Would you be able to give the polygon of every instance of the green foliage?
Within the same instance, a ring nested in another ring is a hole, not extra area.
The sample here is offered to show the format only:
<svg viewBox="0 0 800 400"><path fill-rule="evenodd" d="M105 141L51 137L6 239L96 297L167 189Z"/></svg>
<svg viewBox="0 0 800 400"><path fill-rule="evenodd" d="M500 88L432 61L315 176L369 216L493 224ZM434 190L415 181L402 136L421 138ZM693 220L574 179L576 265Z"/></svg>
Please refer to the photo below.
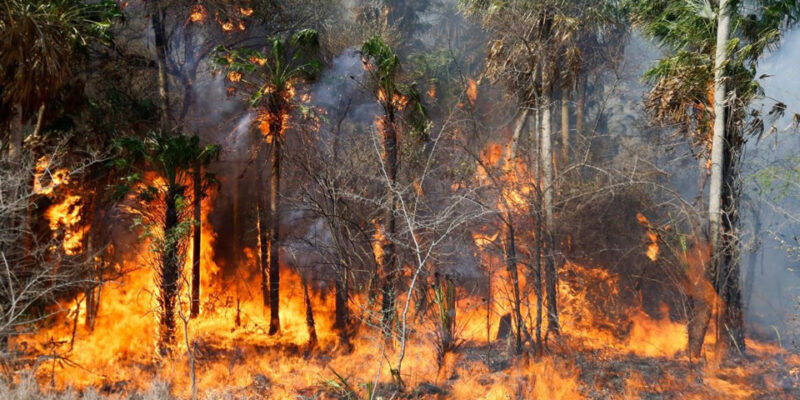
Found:
<svg viewBox="0 0 800 400"><path fill-rule="evenodd" d="M287 37L275 37L267 40L269 44L267 53L247 48L229 49L224 46L218 46L214 51L214 67L218 70L223 70L228 73L241 74L241 79L237 84L245 87L250 96L250 105L255 108L278 103L288 89L288 85L294 81L313 80L322 68L322 63L319 58L319 37L317 31L312 29L303 29Z"/></svg>
<svg viewBox="0 0 800 400"><path fill-rule="evenodd" d="M706 133L702 128L691 132L689 127L699 120L708 120L712 106L710 93L713 85L718 3L707 0L665 0L637 1L632 0L624 2L634 21L647 36L656 40L659 45L670 52L652 66L644 75L645 80L654 84L646 105L659 123L678 124L680 129L694 138L697 143L702 143ZM763 95L763 91L756 78L756 67L759 60L767 51L776 47L781 37L782 30L796 23L800 12L800 3L792 0L763 0L748 2L730 0L731 33L727 48L728 57L725 65L728 89L735 94L734 116L739 122L745 118L744 109L755 99ZM749 123L748 133L760 135L763 131L763 122Z"/></svg>
<svg viewBox="0 0 800 400"><path fill-rule="evenodd" d="M372 399L374 396L374 391L375 389L372 382L368 382L360 386L364 388L365 395L363 396L359 395L359 390L350 383L349 379L343 376L333 369L329 367L334 375L334 378L325 380L324 382L326 386L342 398L349 400L353 400Z"/></svg>
<svg viewBox="0 0 800 400"><path fill-rule="evenodd" d="M176 249L183 240L188 237L196 221L183 217L191 205L183 195L194 169L207 166L218 158L221 148L217 145L201 146L197 136L176 135L172 136L162 135L150 132L145 138L133 137L125 137L115 140L114 145L118 155L112 160L112 166L120 172L120 180L114 189L113 194L118 200L129 194L134 194L139 203L132 229L141 228L142 238L149 239L153 251L158 254L165 254ZM175 226L164 231L163 208L169 208L171 203L178 217ZM211 184L217 184L213 174L206 172L202 177L204 189ZM159 179L145 179L146 172L154 172Z"/></svg>
<svg viewBox="0 0 800 400"><path fill-rule="evenodd" d="M96 1L72 0L6 0L0 8L0 71L0 83L3 103L9 104L13 102L20 104L27 115L60 89L72 76L79 55L85 54L85 49L92 43L109 44L112 38L111 23L122 16L116 3L110 0Z"/></svg>
<svg viewBox="0 0 800 400"><path fill-rule="evenodd" d="M114 193L119 198L135 190L139 198L148 202L158 199L162 194L174 193L182 190L194 168L205 166L218 159L221 148L217 145L200 146L198 136L172 135L168 136L151 132L143 139L135 136L125 137L116 140L114 145L118 155L111 161L112 166L123 173ZM148 181L143 180L145 170L151 170L164 179L163 183ZM207 183L216 183L214 175L207 172L203 179Z"/></svg>
<svg viewBox="0 0 800 400"><path fill-rule="evenodd" d="M380 36L376 35L363 42L360 51L364 59L366 68L376 86L376 92L387 117L393 120L399 110L396 106L395 100L399 95L407 100L404 110L405 114L405 121L411 129L410 133L420 138L425 138L425 134L429 126L429 120L427 111L423 104L421 96L414 84L406 84L400 83L401 64L399 58L387 43Z"/></svg>

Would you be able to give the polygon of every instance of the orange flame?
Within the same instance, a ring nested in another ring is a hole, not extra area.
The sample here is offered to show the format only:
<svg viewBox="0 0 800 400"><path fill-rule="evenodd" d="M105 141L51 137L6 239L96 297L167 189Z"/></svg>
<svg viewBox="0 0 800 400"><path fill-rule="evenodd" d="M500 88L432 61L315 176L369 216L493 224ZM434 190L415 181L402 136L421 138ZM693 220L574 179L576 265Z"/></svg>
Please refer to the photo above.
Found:
<svg viewBox="0 0 800 400"><path fill-rule="evenodd" d="M193 22L202 22L205 18L207 14L206 8L199 4L192 7L190 14L190 21Z"/></svg>

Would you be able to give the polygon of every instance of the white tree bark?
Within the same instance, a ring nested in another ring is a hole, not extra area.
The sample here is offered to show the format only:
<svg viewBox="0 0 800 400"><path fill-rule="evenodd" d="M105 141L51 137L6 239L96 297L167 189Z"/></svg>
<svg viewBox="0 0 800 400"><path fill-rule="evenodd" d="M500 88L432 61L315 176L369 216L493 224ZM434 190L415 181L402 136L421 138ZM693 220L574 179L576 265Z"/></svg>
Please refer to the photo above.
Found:
<svg viewBox="0 0 800 400"><path fill-rule="evenodd" d="M719 248L721 219L722 167L725 142L725 115L726 87L724 69L727 56L726 51L730 27L730 17L728 10L728 0L719 0L718 22L716 43L714 89L714 109L715 117L711 153L711 164L709 198L709 230L712 249L712 254L717 254Z"/></svg>
<svg viewBox="0 0 800 400"><path fill-rule="evenodd" d="M541 185L543 193L544 206L545 210L545 223L549 230L553 228L553 173L552 132L552 118L551 111L552 109L550 89L544 89L542 95L542 111L540 149L541 149L542 179Z"/></svg>

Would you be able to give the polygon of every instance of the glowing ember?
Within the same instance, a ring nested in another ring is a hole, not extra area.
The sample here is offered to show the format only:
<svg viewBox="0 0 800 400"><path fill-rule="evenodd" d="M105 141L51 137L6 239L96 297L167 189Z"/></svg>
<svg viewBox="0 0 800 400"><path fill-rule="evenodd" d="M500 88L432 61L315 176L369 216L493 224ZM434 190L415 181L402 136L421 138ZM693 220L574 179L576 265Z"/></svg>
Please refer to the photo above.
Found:
<svg viewBox="0 0 800 400"><path fill-rule="evenodd" d="M242 77L242 73L235 71L229 71L227 74L227 78L232 82L237 82L241 81Z"/></svg>
<svg viewBox="0 0 800 400"><path fill-rule="evenodd" d="M648 242L646 252L647 257L652 261L657 261L658 259L660 250L658 242L658 233L654 230L649 221L642 213L637 213L636 217L638 222L647 229L646 238Z"/></svg>
<svg viewBox="0 0 800 400"><path fill-rule="evenodd" d="M207 14L205 7L201 5L196 5L191 9L190 16L190 21L193 22L202 22L205 18Z"/></svg>
<svg viewBox="0 0 800 400"><path fill-rule="evenodd" d="M229 21L224 21L226 22L220 22L221 29L226 32L230 32L234 30L235 26L233 22Z"/></svg>
<svg viewBox="0 0 800 400"><path fill-rule="evenodd" d="M466 92L467 99L469 100L470 104L474 104L477 98L477 82L474 80L470 78L468 81L467 87L465 92Z"/></svg>

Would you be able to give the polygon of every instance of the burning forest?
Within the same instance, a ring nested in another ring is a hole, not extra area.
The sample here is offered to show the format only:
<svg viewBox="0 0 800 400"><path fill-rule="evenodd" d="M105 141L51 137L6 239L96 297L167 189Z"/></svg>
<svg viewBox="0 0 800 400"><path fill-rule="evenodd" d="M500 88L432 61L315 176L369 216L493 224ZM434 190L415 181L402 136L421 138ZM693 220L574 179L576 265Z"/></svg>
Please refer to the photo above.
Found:
<svg viewBox="0 0 800 400"><path fill-rule="evenodd" d="M0 399L713 399L800 398L798 187L797 155L800 100L794 68L798 57L800 1L333 0L7 0L0 7L0 361Z"/></svg>

